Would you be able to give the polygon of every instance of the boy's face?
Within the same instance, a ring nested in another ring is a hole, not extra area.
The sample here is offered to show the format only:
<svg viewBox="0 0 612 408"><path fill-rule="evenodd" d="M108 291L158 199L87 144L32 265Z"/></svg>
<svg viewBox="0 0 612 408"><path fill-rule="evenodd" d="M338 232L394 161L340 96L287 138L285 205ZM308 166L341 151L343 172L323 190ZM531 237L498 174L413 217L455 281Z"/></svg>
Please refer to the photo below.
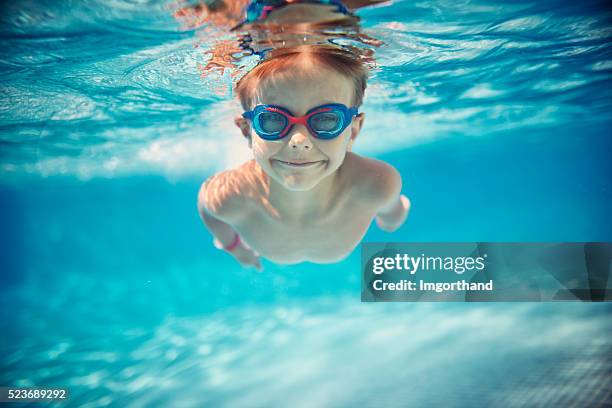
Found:
<svg viewBox="0 0 612 408"><path fill-rule="evenodd" d="M280 140L270 141L260 138L252 129L250 122L238 116L236 123L250 141L255 160L268 175L289 190L309 190L340 167L360 130L365 116L361 114L353 118L352 122L336 139L322 140L314 137L304 125L295 124L289 133ZM328 103L340 103L352 107L354 86L350 79L332 70L313 67L305 71L301 67L296 75L286 76L260 85L254 105L265 104L277 105L286 108L295 116L302 116L314 107ZM300 166L293 165L289 163L306 163L313 163Z"/></svg>

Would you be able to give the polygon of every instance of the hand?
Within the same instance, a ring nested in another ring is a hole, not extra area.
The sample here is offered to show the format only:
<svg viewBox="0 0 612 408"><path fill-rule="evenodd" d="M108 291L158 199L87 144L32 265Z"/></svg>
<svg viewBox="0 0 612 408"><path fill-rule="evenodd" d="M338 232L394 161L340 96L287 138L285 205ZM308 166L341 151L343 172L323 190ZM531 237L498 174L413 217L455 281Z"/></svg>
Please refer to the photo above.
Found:
<svg viewBox="0 0 612 408"><path fill-rule="evenodd" d="M240 242L237 247L230 251L225 251L230 254L244 267L255 267L256 270L260 272L263 271L260 256L258 253L247 246L242 242Z"/></svg>

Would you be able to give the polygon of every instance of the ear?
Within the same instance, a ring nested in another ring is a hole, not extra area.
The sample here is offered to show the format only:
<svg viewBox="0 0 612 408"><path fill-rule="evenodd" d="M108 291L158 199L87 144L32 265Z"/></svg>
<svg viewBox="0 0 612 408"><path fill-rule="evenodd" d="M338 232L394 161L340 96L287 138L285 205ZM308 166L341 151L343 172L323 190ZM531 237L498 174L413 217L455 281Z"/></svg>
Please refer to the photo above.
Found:
<svg viewBox="0 0 612 408"><path fill-rule="evenodd" d="M241 116L237 116L234 120L235 125L239 128L243 136L248 140L249 146L250 148L252 143L251 136L251 128L250 124L248 120Z"/></svg>
<svg viewBox="0 0 612 408"><path fill-rule="evenodd" d="M347 150L350 151L352 150L352 146L360 132L364 122L365 118L365 113L361 112L363 113L358 114L353 120L351 126L351 134Z"/></svg>

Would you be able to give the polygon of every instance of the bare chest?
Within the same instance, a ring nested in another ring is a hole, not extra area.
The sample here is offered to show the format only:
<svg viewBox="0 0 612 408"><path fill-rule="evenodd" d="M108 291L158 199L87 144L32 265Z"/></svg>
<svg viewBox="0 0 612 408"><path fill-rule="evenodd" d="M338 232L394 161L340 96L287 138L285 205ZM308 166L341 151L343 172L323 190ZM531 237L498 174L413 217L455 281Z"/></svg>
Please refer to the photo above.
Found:
<svg viewBox="0 0 612 408"><path fill-rule="evenodd" d="M347 204L335 208L333 213L323 216L313 216L311 220L292 221L273 216L269 211L259 209L241 223L235 226L245 242L265 258L274 262L288 264L308 261L318 263L330 263L340 261L350 254L363 238L375 214L374 209L370 209L358 204Z"/></svg>

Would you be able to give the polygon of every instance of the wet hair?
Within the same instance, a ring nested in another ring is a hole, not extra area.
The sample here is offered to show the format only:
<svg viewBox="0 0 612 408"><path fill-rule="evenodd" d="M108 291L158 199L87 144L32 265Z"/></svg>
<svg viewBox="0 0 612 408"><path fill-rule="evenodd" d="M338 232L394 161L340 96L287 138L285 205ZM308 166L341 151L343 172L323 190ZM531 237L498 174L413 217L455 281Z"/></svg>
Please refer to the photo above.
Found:
<svg viewBox="0 0 612 408"><path fill-rule="evenodd" d="M276 77L280 74L291 75L295 70L296 64L307 62L319 67L326 68L336 72L351 80L354 84L353 107L362 105L368 74L368 69L362 61L349 52L339 48L323 46L300 46L278 50L242 77L234 89L244 110L250 110L256 95L257 90L261 83Z"/></svg>

